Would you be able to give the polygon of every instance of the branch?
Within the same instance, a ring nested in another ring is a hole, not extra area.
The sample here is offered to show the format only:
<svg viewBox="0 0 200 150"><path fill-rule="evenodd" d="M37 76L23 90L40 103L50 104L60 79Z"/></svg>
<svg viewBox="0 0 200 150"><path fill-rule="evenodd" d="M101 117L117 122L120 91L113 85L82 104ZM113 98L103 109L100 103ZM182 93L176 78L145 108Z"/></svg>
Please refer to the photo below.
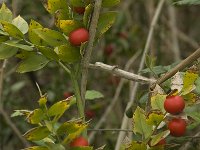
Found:
<svg viewBox="0 0 200 150"><path fill-rule="evenodd" d="M94 44L96 33L97 26L100 13L101 8L102 0L96 0L95 2L93 15L92 18L89 30L89 40L88 45L85 52L84 56L82 60L82 70L81 87L81 98L84 106L85 104L85 95L87 83L88 69L88 67L92 52Z"/></svg>
<svg viewBox="0 0 200 150"><path fill-rule="evenodd" d="M156 81L154 84L152 84L150 88L153 89L154 89L156 84L160 85L161 84L166 81L166 80L170 78L174 75L179 71L180 71L189 66L200 57L200 48L198 49L193 53L185 59L174 68L169 72L167 73Z"/></svg>
<svg viewBox="0 0 200 150"><path fill-rule="evenodd" d="M91 64L90 63L89 68L94 69L105 71L116 75L123 78L137 82L146 83L148 84L153 82L156 80L151 79L138 75L119 69L117 66L112 66L99 62L94 63L96 64Z"/></svg>
<svg viewBox="0 0 200 150"><path fill-rule="evenodd" d="M161 12L163 6L165 2L165 0L160 0L156 8L155 15L154 14L153 18L150 28L144 50L141 62L140 63L139 69L138 72L140 76L140 71L143 69L145 61L145 57L149 50L151 42L153 37L155 26L156 25ZM126 110L131 107L134 102L136 93L137 93L137 89L139 84L138 83L134 83L136 84L134 85L132 93L131 98L126 107ZM116 143L115 150L119 150L120 148L121 142L123 139L125 135L125 133L124 132L120 132ZM127 128L128 120L128 119L126 115L124 115L121 127L121 129L123 129Z"/></svg>
<svg viewBox="0 0 200 150"><path fill-rule="evenodd" d="M105 131L118 132L134 132L132 130L126 129L88 129L88 131L92 131L101 132Z"/></svg>

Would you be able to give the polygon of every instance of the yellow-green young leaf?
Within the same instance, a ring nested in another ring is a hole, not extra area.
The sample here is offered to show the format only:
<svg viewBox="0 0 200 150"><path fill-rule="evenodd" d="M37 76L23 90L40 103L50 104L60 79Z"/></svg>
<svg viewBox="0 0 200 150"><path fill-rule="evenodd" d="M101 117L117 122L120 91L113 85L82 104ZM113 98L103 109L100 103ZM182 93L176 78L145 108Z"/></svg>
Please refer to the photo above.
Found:
<svg viewBox="0 0 200 150"><path fill-rule="evenodd" d="M44 95L41 97L40 98L38 101L40 107L44 107L46 105L47 99L47 95Z"/></svg>
<svg viewBox="0 0 200 150"><path fill-rule="evenodd" d="M117 14L117 12L110 12L112 11L100 14L97 28L97 36L96 34L97 38L98 38L106 32L113 24L116 18Z"/></svg>
<svg viewBox="0 0 200 150"><path fill-rule="evenodd" d="M40 109L36 109L32 111L27 118L28 122L32 124L37 124L41 122L44 118L45 116L44 112Z"/></svg>
<svg viewBox="0 0 200 150"><path fill-rule="evenodd" d="M33 30L34 29L43 28L43 26L37 22L33 20L32 19L29 25L29 28L28 33L29 39L33 44L38 45L45 46L48 44L38 36Z"/></svg>
<svg viewBox="0 0 200 150"><path fill-rule="evenodd" d="M78 28L83 27L83 26L79 21L69 20L61 20L60 19L59 24L60 22L59 27L61 30L63 32L67 35L69 35L69 33Z"/></svg>
<svg viewBox="0 0 200 150"><path fill-rule="evenodd" d="M50 132L46 126L39 126L41 127L36 127L31 129L24 134L23 136L28 140L33 141L37 141L41 140L50 135L51 132Z"/></svg>
<svg viewBox="0 0 200 150"><path fill-rule="evenodd" d="M90 3L88 6L86 6L84 14L83 19L84 26L88 28L89 27L90 17L92 13L93 7Z"/></svg>
<svg viewBox="0 0 200 150"><path fill-rule="evenodd" d="M18 39L23 39L24 37L23 33L14 25L8 22L4 21L0 21L0 22L2 26L4 31L8 33L11 37Z"/></svg>
<svg viewBox="0 0 200 150"><path fill-rule="evenodd" d="M9 9L8 9L4 3L3 3L1 8L0 11L0 20L11 22L12 20L12 16L13 18L12 13Z"/></svg>
<svg viewBox="0 0 200 150"><path fill-rule="evenodd" d="M43 146L32 146L34 147L29 147L22 150L49 150L47 147Z"/></svg>
<svg viewBox="0 0 200 150"><path fill-rule="evenodd" d="M120 0L102 0L102 6L105 7L111 7L116 5L120 3Z"/></svg>
<svg viewBox="0 0 200 150"><path fill-rule="evenodd" d="M19 51L15 56L16 58L25 59L29 57L31 55L35 55L35 52L33 51Z"/></svg>
<svg viewBox="0 0 200 150"><path fill-rule="evenodd" d="M49 28L40 28L36 29L33 29L34 32L43 40L51 46L55 47L53 46L65 45L63 44L67 43L67 41L63 34L57 31L48 29Z"/></svg>
<svg viewBox="0 0 200 150"><path fill-rule="evenodd" d="M133 118L133 123L134 125L133 130L135 134L138 133L140 134L146 139L152 134L153 130L153 126L148 124L146 120L146 118L144 110L139 107L138 106L134 113Z"/></svg>
<svg viewBox="0 0 200 150"><path fill-rule="evenodd" d="M58 55L57 55L53 49L48 47L42 46L37 46L37 49L45 56L49 59L52 60L58 61L59 59Z"/></svg>
<svg viewBox="0 0 200 150"><path fill-rule="evenodd" d="M77 122L67 122L62 125L61 126L57 131L58 133L63 134L63 132L66 132L67 133L67 137L63 140L65 141L62 142L66 144L70 142L77 137L85 130L88 125L89 124Z"/></svg>
<svg viewBox="0 0 200 150"><path fill-rule="evenodd" d="M155 109L162 111L164 114L166 112L164 108L164 102L166 98L167 95L160 94L156 94L156 95L151 97L151 105L152 109L157 110Z"/></svg>
<svg viewBox="0 0 200 150"><path fill-rule="evenodd" d="M20 63L16 71L20 73L30 72L32 71L36 71L40 69L41 69L46 66L49 61L47 58L42 55L36 54L32 54L28 56L26 57L28 58L26 58L20 62Z"/></svg>
<svg viewBox="0 0 200 150"><path fill-rule="evenodd" d="M69 149L71 150L93 150L93 147L89 146L82 146L80 147L73 147Z"/></svg>
<svg viewBox="0 0 200 150"><path fill-rule="evenodd" d="M151 145L152 146L153 146L157 144L160 140L166 137L171 133L169 132L171 131L168 130L164 131L156 135L153 135L151 138L151 143L150 141Z"/></svg>
<svg viewBox="0 0 200 150"><path fill-rule="evenodd" d="M54 116L61 115L68 109L70 105L69 104L70 101L68 100L63 100L61 101L60 101L54 104L49 108L48 113L49 116Z"/></svg>
<svg viewBox="0 0 200 150"><path fill-rule="evenodd" d="M68 8L67 1L65 0L47 0L43 1L43 4L46 9L50 14L54 14L57 10L62 9L68 10Z"/></svg>
<svg viewBox="0 0 200 150"><path fill-rule="evenodd" d="M20 44L17 42L19 41L11 40L10 41L4 42L4 44L9 46L17 48L28 51L33 51L33 48L28 45Z"/></svg>
<svg viewBox="0 0 200 150"><path fill-rule="evenodd" d="M198 98L197 94L191 92L187 94L182 96L187 104L190 105L194 104L197 100Z"/></svg>
<svg viewBox="0 0 200 150"><path fill-rule="evenodd" d="M87 4L85 2L89 1L87 0L88 1L78 0L70 0L70 4L73 6L78 7L83 7Z"/></svg>
<svg viewBox="0 0 200 150"><path fill-rule="evenodd" d="M105 97L103 95L103 94L97 91L93 90L87 90L85 95L85 99L90 100L101 98Z"/></svg>
<svg viewBox="0 0 200 150"><path fill-rule="evenodd" d="M13 19L12 24L16 26L23 34L26 34L28 32L28 28L29 28L28 24L19 14L19 16Z"/></svg>
<svg viewBox="0 0 200 150"><path fill-rule="evenodd" d="M55 25L58 27L60 27L60 20L67 20L71 18L68 8L67 10L65 9L60 9L56 11L55 14Z"/></svg>
<svg viewBox="0 0 200 150"><path fill-rule="evenodd" d="M0 28L2 28L2 30L0 29L0 35L9 36L9 34L4 31L2 31L3 29L0 23Z"/></svg>
<svg viewBox="0 0 200 150"><path fill-rule="evenodd" d="M27 110L13 110L15 111L11 116L11 117L24 116L28 117L30 115L31 111Z"/></svg>
<svg viewBox="0 0 200 150"><path fill-rule="evenodd" d="M185 74L183 78L183 87L181 91L181 95L185 95L189 93L193 90L194 90L195 86L195 81L197 80L198 76L198 74L196 73L191 72L187 71L186 73L185 71Z"/></svg>
<svg viewBox="0 0 200 150"><path fill-rule="evenodd" d="M8 36L0 35L0 43L2 43L10 39L9 38Z"/></svg>
<svg viewBox="0 0 200 150"><path fill-rule="evenodd" d="M0 59L5 59L9 58L13 56L17 53L18 49L19 48L13 47L12 47L3 43L1 44L0 45Z"/></svg>
<svg viewBox="0 0 200 150"><path fill-rule="evenodd" d="M154 111L151 111L148 115L146 119L147 119L147 123L150 125L158 126L163 120L164 118L164 114L161 112L156 110L152 110Z"/></svg>
<svg viewBox="0 0 200 150"><path fill-rule="evenodd" d="M146 150L147 148L146 144L142 142L135 141L131 141L133 142L125 149L128 150Z"/></svg>
<svg viewBox="0 0 200 150"><path fill-rule="evenodd" d="M65 147L63 145L59 144L49 143L45 143L49 149L50 150L65 150ZM69 149L71 150L71 148Z"/></svg>
<svg viewBox="0 0 200 150"><path fill-rule="evenodd" d="M57 130L58 131L56 131L58 135L69 134L67 135L77 132L79 130L84 130L87 126L88 124L81 122L73 121L71 122L66 122L61 125Z"/></svg>
<svg viewBox="0 0 200 150"><path fill-rule="evenodd" d="M62 61L64 62L73 63L79 61L81 59L80 50L78 47L71 46L70 44L65 44L67 45L58 46L60 47L55 48L55 50L54 50Z"/></svg>

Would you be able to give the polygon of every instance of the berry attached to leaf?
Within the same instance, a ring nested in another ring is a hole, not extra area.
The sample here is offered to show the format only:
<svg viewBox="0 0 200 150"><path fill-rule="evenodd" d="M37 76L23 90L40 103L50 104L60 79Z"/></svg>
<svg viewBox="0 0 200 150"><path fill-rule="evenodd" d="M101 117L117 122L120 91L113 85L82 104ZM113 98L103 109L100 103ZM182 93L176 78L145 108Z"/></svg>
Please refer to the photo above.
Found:
<svg viewBox="0 0 200 150"><path fill-rule="evenodd" d="M186 131L186 128L187 124L185 120L184 119L176 118L174 120L173 118L170 122L169 120L168 127L169 131L170 129L170 133L172 136L179 137L184 135Z"/></svg>
<svg viewBox="0 0 200 150"><path fill-rule="evenodd" d="M83 43L85 42L88 41L89 37L89 33L87 29L83 28L78 28L80 29L77 29L73 31L69 34L69 42L74 46L80 46L82 42Z"/></svg>
<svg viewBox="0 0 200 150"><path fill-rule="evenodd" d="M180 96L170 96L168 97L167 97L164 103L164 107L167 112L175 115L176 114L181 113L183 110L185 106L185 104L184 99Z"/></svg>
<svg viewBox="0 0 200 150"><path fill-rule="evenodd" d="M79 136L81 137L79 137L75 139L70 143L70 147L77 147L88 146L89 145L88 140L83 137Z"/></svg>

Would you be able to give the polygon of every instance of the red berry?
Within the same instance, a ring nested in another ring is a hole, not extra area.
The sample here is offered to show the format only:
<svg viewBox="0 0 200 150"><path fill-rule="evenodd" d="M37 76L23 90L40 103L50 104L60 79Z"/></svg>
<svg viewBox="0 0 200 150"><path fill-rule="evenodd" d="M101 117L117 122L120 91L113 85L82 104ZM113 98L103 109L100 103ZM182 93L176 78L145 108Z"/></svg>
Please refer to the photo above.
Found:
<svg viewBox="0 0 200 150"><path fill-rule="evenodd" d="M83 137L79 137L75 139L70 143L71 148L72 147L75 147L88 146L89 144L87 140Z"/></svg>
<svg viewBox="0 0 200 150"><path fill-rule="evenodd" d="M69 40L72 45L76 46L80 46L82 42L83 43L85 42L88 41L89 37L89 33L88 30L87 30L84 28L81 28L77 29L73 31L69 34Z"/></svg>
<svg viewBox="0 0 200 150"><path fill-rule="evenodd" d="M112 44L107 45L104 49L104 54L108 56L110 56L112 54L114 47Z"/></svg>
<svg viewBox="0 0 200 150"><path fill-rule="evenodd" d="M85 111L85 113L86 117L90 119L94 117L95 117L95 112L92 110L89 109Z"/></svg>
<svg viewBox="0 0 200 150"><path fill-rule="evenodd" d="M164 107L167 112L173 114L177 114L182 112L185 106L185 104L184 99L180 96L169 96L171 97L167 97L164 103Z"/></svg>
<svg viewBox="0 0 200 150"><path fill-rule="evenodd" d="M70 92L64 92L63 97L64 95L65 100L66 99L74 94Z"/></svg>
<svg viewBox="0 0 200 150"><path fill-rule="evenodd" d="M85 10L85 7L74 7L74 11L79 14L84 14Z"/></svg>
<svg viewBox="0 0 200 150"><path fill-rule="evenodd" d="M168 126L169 131L170 129L170 133L172 136L179 137L184 135L186 131L186 125L187 125L185 120L178 118L174 118L176 119L171 119L173 120L169 121Z"/></svg>
<svg viewBox="0 0 200 150"><path fill-rule="evenodd" d="M166 144L166 140L164 138L160 140L156 145L156 146L161 145L165 145Z"/></svg>

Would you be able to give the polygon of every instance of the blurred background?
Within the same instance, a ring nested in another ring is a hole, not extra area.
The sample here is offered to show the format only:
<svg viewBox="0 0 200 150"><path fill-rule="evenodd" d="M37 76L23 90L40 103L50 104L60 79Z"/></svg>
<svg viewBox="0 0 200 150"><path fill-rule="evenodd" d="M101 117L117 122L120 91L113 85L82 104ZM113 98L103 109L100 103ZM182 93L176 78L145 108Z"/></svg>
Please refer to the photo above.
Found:
<svg viewBox="0 0 200 150"><path fill-rule="evenodd" d="M133 72L137 72L141 59L141 55L145 45L153 16L159 0L121 0L120 5L110 9L120 12L113 26L98 43L93 52L92 63L99 61L111 65L116 65L123 69L130 58L135 55L134 63L129 67L129 71ZM156 78L169 70L173 65L193 52L199 47L200 41L200 6L173 6L171 0L166 0L161 12L158 22L155 27L155 33L151 42L149 54L153 60L153 67ZM19 61L15 58L10 58L7 63L7 67L5 68L2 93L2 98L5 110L9 118L15 109L33 109L37 107L37 102L39 95L35 82L39 84L43 93L48 93L49 105L57 101L65 98L73 94L72 87L69 76L60 68L54 63L49 63L47 67L37 72L21 74L14 72ZM89 129L91 129L95 127L110 104L119 86L122 86L121 91L113 108L100 128L120 128L126 105L129 100L133 83L128 81L123 81L123 85L119 84L121 79L108 73L97 70L90 70L88 85L88 89L100 91L104 96L104 98L87 102L86 107L86 116L88 120L92 119ZM29 22L33 19L39 22L44 26L55 29L53 19L44 8L40 0L6 0L6 4L13 12L15 16L20 15ZM0 150L14 150L24 148L23 144L15 134L3 116L0 113ZM114 149L116 143L118 132L106 132L98 131L91 138L92 144L96 147L106 144L106 149ZM136 97L138 105L144 105L147 100L147 96L148 86L140 85ZM15 126L24 134L31 126L25 122L23 117L10 118ZM64 121L69 120L77 115L76 106L72 106L62 119ZM143 76L149 76L151 70L145 69L141 72ZM198 128L198 126L191 130L191 134L195 133ZM193 143L199 143L198 138ZM180 139L180 143L185 141ZM89 134L95 132L89 131ZM167 84L165 89L168 90Z"/></svg>

